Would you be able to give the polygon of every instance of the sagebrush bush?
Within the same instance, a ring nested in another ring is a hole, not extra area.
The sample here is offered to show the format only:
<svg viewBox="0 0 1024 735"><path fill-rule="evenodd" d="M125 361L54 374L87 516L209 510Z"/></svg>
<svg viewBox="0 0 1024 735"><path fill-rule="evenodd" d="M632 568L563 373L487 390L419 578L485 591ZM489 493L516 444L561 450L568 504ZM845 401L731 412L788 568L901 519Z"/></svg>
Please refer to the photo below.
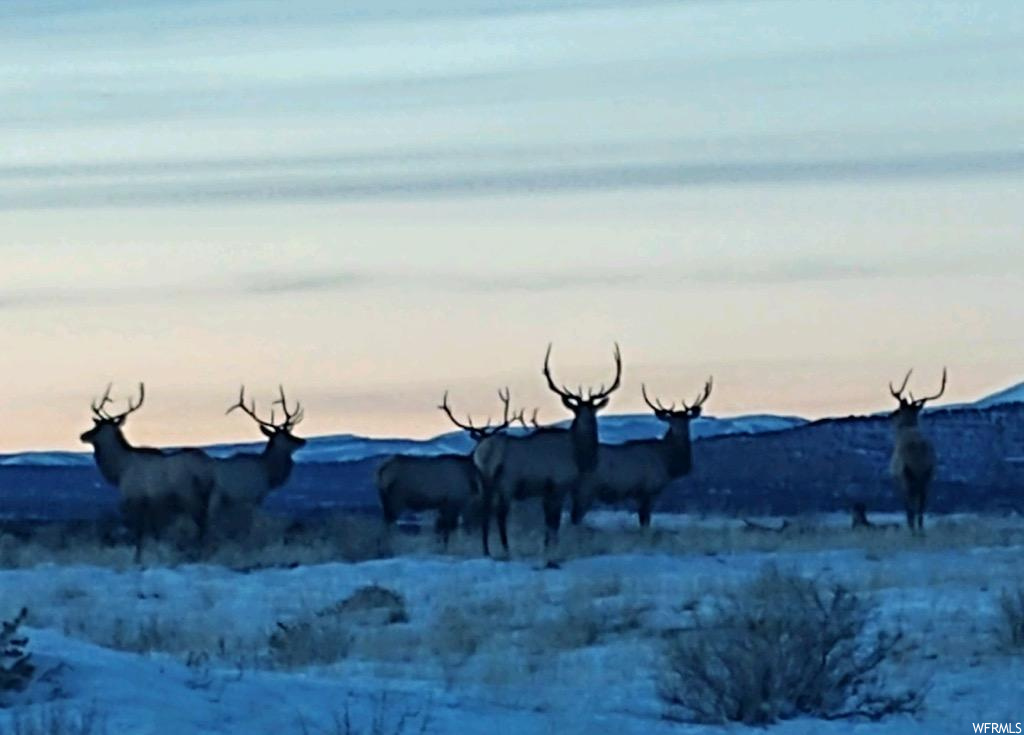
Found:
<svg viewBox="0 0 1024 735"><path fill-rule="evenodd" d="M26 608L22 608L12 620L0 623L0 706L3 706L7 693L20 692L27 688L36 669L31 661L31 656L27 649L28 641L27 637L19 633L19 628L29 614Z"/></svg>
<svg viewBox="0 0 1024 735"><path fill-rule="evenodd" d="M901 633L868 632L874 606L840 585L821 586L809 580L768 570L747 586L724 595L709 615L697 615L696 627L673 635L667 646L660 693L669 708L667 714L674 719L709 723L731 721L758 726L801 715L831 719L860 716L876 720L890 713L918 711L923 694L914 690L892 690L884 669L901 645Z"/></svg>
<svg viewBox="0 0 1024 735"><path fill-rule="evenodd" d="M1024 650L1024 585L1013 589L1005 589L1001 592L998 605L999 620L998 633L1001 642L1004 646L1016 650Z"/></svg>

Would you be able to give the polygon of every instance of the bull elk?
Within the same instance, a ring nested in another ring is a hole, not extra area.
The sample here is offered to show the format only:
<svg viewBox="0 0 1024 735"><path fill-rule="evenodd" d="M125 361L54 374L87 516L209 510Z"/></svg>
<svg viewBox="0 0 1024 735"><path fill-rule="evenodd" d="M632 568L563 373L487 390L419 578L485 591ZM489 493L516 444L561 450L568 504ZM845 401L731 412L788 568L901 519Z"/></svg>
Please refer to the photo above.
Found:
<svg viewBox="0 0 1024 735"><path fill-rule="evenodd" d="M616 343L614 352L615 374L612 384L607 389L602 385L597 391L590 389L585 396L581 387L575 392L556 384L549 368L551 345L547 350L542 371L549 389L559 396L563 405L574 414L570 428L538 427L526 435L497 434L480 442L473 454L473 460L480 474L483 486L482 541L484 554L489 555L489 529L491 513L495 514L503 548L508 553L507 519L512 501L538 496L542 498L545 518L545 548L557 537L565 498L573 490L581 475L594 469L598 460L598 436L597 413L608 404L610 396L620 385L622 368L620 349Z"/></svg>
<svg viewBox="0 0 1024 735"><path fill-rule="evenodd" d="M928 486L933 476L936 463L936 456L932 442L922 434L918 426L919 416L926 403L942 396L946 388L947 372L944 367L939 391L933 395L915 399L912 392L903 397L913 370L908 371L901 385L897 390L890 381L889 387L891 395L897 400L898 406L892 415L894 434L894 446L889 471L899 484L904 496L907 524L911 532L923 532L923 518L927 497Z"/></svg>
<svg viewBox="0 0 1024 735"><path fill-rule="evenodd" d="M638 439L615 445L599 445L596 469L582 477L572 498L571 519L574 524L579 524L595 501L605 504L635 502L640 525L643 529L650 525L653 504L662 490L674 480L690 472L692 468L692 456L690 422L701 415L703 406L711 394L713 382L710 376L691 404L681 400L682 407L677 410L675 402L666 408L658 398L653 402L647 397L646 386L641 386L644 400L657 419L667 424L667 430L661 439Z"/></svg>
<svg viewBox="0 0 1024 735"><path fill-rule="evenodd" d="M128 399L127 409L119 414L111 414L106 408L111 402L109 384L101 399L92 401L93 427L79 436L81 441L93 446L96 465L105 480L118 488L121 497L120 510L122 517L134 540L136 564L141 561L144 538L148 535L157 540L180 516L190 517L197 531L199 547L203 544L207 526L207 508L213 484L212 459L201 450L189 449L166 451L148 447L133 447L124 436L123 426L128 416L140 409L145 399L145 386L140 382L138 402Z"/></svg>
<svg viewBox="0 0 1024 735"><path fill-rule="evenodd" d="M239 453L215 461L215 483L210 505L210 515L217 531L229 537L244 535L250 530L254 513L271 491L280 487L286 482L294 466L293 454L306 444L306 440L296 436L291 432L304 417L304 410L300 404L289 410L283 386L279 386L279 397L272 405L270 420L264 420L257 414L255 400L246 405L243 385L238 400L227 409L226 414L240 410L254 420L268 441L260 454ZM273 406L280 406L284 417L279 423Z"/></svg>
<svg viewBox="0 0 1024 735"><path fill-rule="evenodd" d="M443 544L447 547L451 532L457 527L459 518L465 514L472 500L480 496L480 480L471 455L444 454L433 456L396 455L387 459L377 468L376 479L385 524L394 524L403 511L437 511L435 531L441 535ZM455 426L467 432L473 441L477 443L506 429L517 416L510 415L510 393L507 388L497 393L503 405L503 421L493 427L489 418L485 426L476 426L471 416L464 422L459 421L449 408L447 391L439 408Z"/></svg>

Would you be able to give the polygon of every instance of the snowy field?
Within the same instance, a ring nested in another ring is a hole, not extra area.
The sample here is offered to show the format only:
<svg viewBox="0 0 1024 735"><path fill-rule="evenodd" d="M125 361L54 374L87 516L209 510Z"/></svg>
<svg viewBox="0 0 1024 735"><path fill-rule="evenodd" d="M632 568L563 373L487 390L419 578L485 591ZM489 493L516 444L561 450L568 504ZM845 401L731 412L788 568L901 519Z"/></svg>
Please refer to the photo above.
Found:
<svg viewBox="0 0 1024 735"><path fill-rule="evenodd" d="M0 618L8 620L23 606L29 610L24 629L38 674L33 684L0 711L0 733L48 733L44 721L63 723L54 732L97 733L488 733L714 732L721 726L678 723L662 697L669 643L730 591L742 590L768 566L825 584L840 583L874 606L872 628L902 631L905 643L887 664L887 685L924 693L918 714L894 714L881 720L796 718L771 727L777 733L973 733L972 722L1024 721L1024 652L1006 641L1000 596L1024 586L1024 520L961 516L932 519L926 538L912 538L902 529L855 533L841 517L793 518L783 532L750 529L739 519L656 517L656 531L640 533L626 514L595 514L589 528L563 534L559 569L542 568L536 536L514 536L512 560L478 559L476 536L459 538L445 555L428 535L392 537L393 557L341 562L354 547L327 544L303 557L271 559L266 549L237 549L208 564L176 564L167 558L143 569L130 565L130 549L63 549L58 542L0 540ZM782 519L757 519L766 528L781 528ZM350 532L372 522L329 527Z"/></svg>

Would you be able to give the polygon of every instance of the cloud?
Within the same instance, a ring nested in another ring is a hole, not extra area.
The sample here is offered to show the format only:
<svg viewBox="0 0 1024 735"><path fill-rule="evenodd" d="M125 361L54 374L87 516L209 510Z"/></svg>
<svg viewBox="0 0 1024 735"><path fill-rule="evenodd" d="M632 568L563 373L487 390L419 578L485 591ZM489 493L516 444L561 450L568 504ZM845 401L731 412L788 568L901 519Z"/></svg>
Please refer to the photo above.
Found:
<svg viewBox="0 0 1024 735"><path fill-rule="evenodd" d="M496 168L467 173L445 172L425 174L414 168L400 175L324 173L319 168L287 174L249 169L245 176L195 175L182 180L159 181L135 180L123 176L120 180L52 184L44 177L35 187L0 179L0 210L150 206L205 206L229 203L257 203L320 200L397 200L507 195L529 195L646 188L743 186L755 184L818 184L940 178L1024 173L1024 150L994 150L990 151L897 157L729 162L714 163L648 162L551 166L521 170Z"/></svg>
<svg viewBox="0 0 1024 735"><path fill-rule="evenodd" d="M963 276L1005 273L1005 264L998 260L973 257L965 259L929 260L926 264L896 261L845 261L823 258L802 257L754 264L747 261L688 268L623 269L540 271L516 273L489 273L406 271L381 272L350 270L327 272L265 272L197 283L119 287L48 287L26 288L0 293L0 310L57 307L96 307L263 298L377 289L427 290L476 295L487 294L511 296L571 291L632 290L670 290L682 287L719 286L762 286L906 277L909 273L918 278L955 274Z"/></svg>

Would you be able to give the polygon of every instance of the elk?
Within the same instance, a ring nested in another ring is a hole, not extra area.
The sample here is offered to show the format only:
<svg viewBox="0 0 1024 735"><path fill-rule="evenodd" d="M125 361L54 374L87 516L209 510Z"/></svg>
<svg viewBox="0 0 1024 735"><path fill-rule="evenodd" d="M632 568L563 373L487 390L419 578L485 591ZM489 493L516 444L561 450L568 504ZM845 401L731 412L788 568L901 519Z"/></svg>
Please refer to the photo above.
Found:
<svg viewBox="0 0 1024 735"><path fill-rule="evenodd" d="M101 398L92 402L93 427L79 436L81 441L93 446L96 465L107 482L117 487L121 496L120 513L134 540L136 564L141 561L143 542L146 534L156 539L181 515L188 516L195 525L200 549L204 542L207 526L207 507L213 484L212 459L199 449L164 451L153 448L132 446L124 436L122 428L127 417L141 408L145 399L145 386L140 382L138 402L128 399L127 409L119 414L110 414L105 407L112 402L110 384Z"/></svg>
<svg viewBox="0 0 1024 735"><path fill-rule="evenodd" d="M254 513L271 491L280 487L286 482L294 466L293 454L306 444L306 440L295 436L291 431L304 417L304 408L298 402L294 410L289 411L283 386L279 386L279 398L273 402L269 421L263 419L257 414L255 400L246 405L244 385L240 390L238 401L227 409L226 415L238 409L254 420L268 441L261 454L241 453L215 460L214 470L215 482L210 504L210 515L217 531L222 535L233 537L243 536L251 529ZM273 406L280 406L284 416L282 422L277 422Z"/></svg>
<svg viewBox="0 0 1024 735"><path fill-rule="evenodd" d="M572 498L571 519L574 524L579 524L595 501L605 504L635 502L640 526L644 529L650 525L653 504L661 491L675 479L687 474L692 468L690 422L701 415L703 406L711 394L714 379L709 377L703 388L691 404L681 400L682 407L677 410L675 402L666 408L658 398L653 402L647 397L646 386L642 385L643 399L657 419L667 424L667 430L661 439L638 439L615 445L600 445L596 469L582 477Z"/></svg>
<svg viewBox="0 0 1024 735"><path fill-rule="evenodd" d="M376 481L385 523L389 525L394 523L403 511L437 511L435 530L441 537L446 549L452 531L457 527L460 516L464 516L472 500L480 496L480 480L471 455L443 454L434 456L395 455L387 459L377 468ZM448 391L444 394L442 402L438 407L454 425L468 433L473 441L477 443L504 430L521 415L510 415L510 391L506 388L497 392L503 406L503 421L493 427L489 418L485 426L476 426L471 416L464 423L455 417L448 404Z"/></svg>
<svg viewBox="0 0 1024 735"><path fill-rule="evenodd" d="M480 474L483 488L482 541L484 555L489 555L489 529L491 512L495 514L503 548L508 554L507 519L512 501L538 496L542 498L545 518L545 549L557 538L565 496L573 490L581 475L594 470L598 460L598 438L597 413L608 404L611 394L620 386L622 369L620 349L616 343L614 353L615 377L609 388L590 389L585 396L581 387L575 392L556 384L550 370L551 345L549 344L542 371L549 389L559 396L563 405L575 415L569 428L537 427L525 435L497 434L480 442L473 454L473 460Z"/></svg>
<svg viewBox="0 0 1024 735"><path fill-rule="evenodd" d="M940 389L933 395L915 399L911 392L904 396L912 371L908 371L901 385L897 390L890 381L889 387L891 395L898 401L898 408L893 412L894 446L890 466L890 473L896 480L904 495L907 524L912 533L923 532L923 518L927 497L927 490L935 469L936 457L932 442L921 433L918 427L918 418L925 404L942 396L946 388L947 372L943 367Z"/></svg>

